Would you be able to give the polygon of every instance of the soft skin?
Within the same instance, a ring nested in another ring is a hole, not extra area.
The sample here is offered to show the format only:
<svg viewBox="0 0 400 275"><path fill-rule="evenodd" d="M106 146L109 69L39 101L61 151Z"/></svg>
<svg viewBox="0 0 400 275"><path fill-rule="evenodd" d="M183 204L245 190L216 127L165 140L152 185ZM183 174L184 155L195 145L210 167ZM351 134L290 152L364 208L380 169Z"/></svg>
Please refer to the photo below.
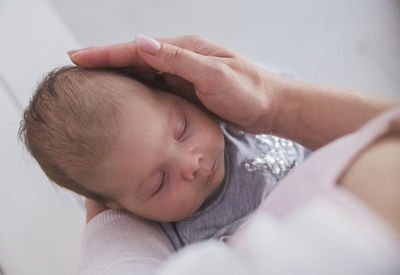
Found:
<svg viewBox="0 0 400 275"><path fill-rule="evenodd" d="M177 221L189 216L198 209L209 195L218 188L224 177L224 137L222 131L214 120L194 105L181 98L143 85L135 80L123 79L122 87L133 92L123 106L119 138L116 140L114 149L99 166L98 179L92 187L96 191L107 195L111 200L106 204L112 208L123 208L145 218L158 221Z"/></svg>

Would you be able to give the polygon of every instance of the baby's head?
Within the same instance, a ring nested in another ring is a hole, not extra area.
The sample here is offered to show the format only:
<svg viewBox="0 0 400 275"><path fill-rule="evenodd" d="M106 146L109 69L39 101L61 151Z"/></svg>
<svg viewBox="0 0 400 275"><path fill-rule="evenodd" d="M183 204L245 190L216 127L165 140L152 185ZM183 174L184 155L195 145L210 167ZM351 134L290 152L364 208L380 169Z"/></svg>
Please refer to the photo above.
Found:
<svg viewBox="0 0 400 275"><path fill-rule="evenodd" d="M30 152L50 179L59 185L90 198L102 201L112 208L123 208L145 218L160 221L174 221L182 219L196 211L210 194L217 189L224 177L224 140L222 132L214 120L194 105L181 98L145 85L119 72L107 70L88 70L78 67L64 67L49 73L39 85L24 113L20 129L20 134Z"/></svg>

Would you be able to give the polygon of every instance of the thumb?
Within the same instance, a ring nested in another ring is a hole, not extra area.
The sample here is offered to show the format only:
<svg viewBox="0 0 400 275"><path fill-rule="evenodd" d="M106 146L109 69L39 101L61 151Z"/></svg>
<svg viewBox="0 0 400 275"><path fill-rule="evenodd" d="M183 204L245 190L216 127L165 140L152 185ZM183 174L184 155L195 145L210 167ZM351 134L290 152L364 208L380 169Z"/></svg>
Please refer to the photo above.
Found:
<svg viewBox="0 0 400 275"><path fill-rule="evenodd" d="M144 61L157 70L178 76L196 85L201 86L209 73L210 74L213 68L210 61L209 57L163 42L159 42L147 36L139 34L135 37L135 41L139 48L139 54Z"/></svg>

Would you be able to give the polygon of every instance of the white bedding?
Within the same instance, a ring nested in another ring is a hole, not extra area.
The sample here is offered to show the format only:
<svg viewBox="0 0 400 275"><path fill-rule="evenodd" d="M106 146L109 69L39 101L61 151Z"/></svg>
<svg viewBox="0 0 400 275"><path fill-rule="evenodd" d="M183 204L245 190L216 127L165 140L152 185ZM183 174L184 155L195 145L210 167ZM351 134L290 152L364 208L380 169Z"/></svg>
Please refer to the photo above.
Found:
<svg viewBox="0 0 400 275"><path fill-rule="evenodd" d="M323 199L318 199L305 206L282 220L277 220L265 214L258 214L254 216L241 232L229 241L228 245L215 241L208 241L198 245L189 246L172 257L162 265L157 275L202 274L212 275L221 274L275 274L305 274L312 275L329 274L336 275L340 274L365 275L400 274L400 262L397 254L378 240L380 239L363 230L356 222L328 201Z"/></svg>
<svg viewBox="0 0 400 275"><path fill-rule="evenodd" d="M79 46L78 43L50 4L45 0L26 1L20 0L0 0L0 32L1 36L0 51L0 174L0 265L4 274L33 275L74 274L77 263L81 235L85 222L84 211L79 202L80 198L56 187L49 182L38 166L27 154L17 139L17 132L23 109L27 104L35 85L44 73L55 67L70 63L65 51Z"/></svg>

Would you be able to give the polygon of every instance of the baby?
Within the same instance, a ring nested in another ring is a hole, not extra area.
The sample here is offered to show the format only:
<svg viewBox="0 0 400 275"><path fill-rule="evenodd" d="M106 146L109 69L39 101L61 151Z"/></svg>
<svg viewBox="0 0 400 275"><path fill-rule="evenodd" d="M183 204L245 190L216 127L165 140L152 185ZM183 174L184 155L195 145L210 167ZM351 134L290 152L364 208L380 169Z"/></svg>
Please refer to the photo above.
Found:
<svg viewBox="0 0 400 275"><path fill-rule="evenodd" d="M157 221L168 236L176 249L191 243L211 238L221 239L232 234L251 212L257 208L261 202L283 176L293 167L303 160L305 148L284 139L267 135L253 135L244 133L215 120L196 106L182 98L146 85L120 72L108 70L88 70L78 67L64 67L50 72L39 85L24 113L20 129L20 135L28 148L50 180L63 187L90 198L103 202L111 208L124 209L144 218Z"/></svg>

